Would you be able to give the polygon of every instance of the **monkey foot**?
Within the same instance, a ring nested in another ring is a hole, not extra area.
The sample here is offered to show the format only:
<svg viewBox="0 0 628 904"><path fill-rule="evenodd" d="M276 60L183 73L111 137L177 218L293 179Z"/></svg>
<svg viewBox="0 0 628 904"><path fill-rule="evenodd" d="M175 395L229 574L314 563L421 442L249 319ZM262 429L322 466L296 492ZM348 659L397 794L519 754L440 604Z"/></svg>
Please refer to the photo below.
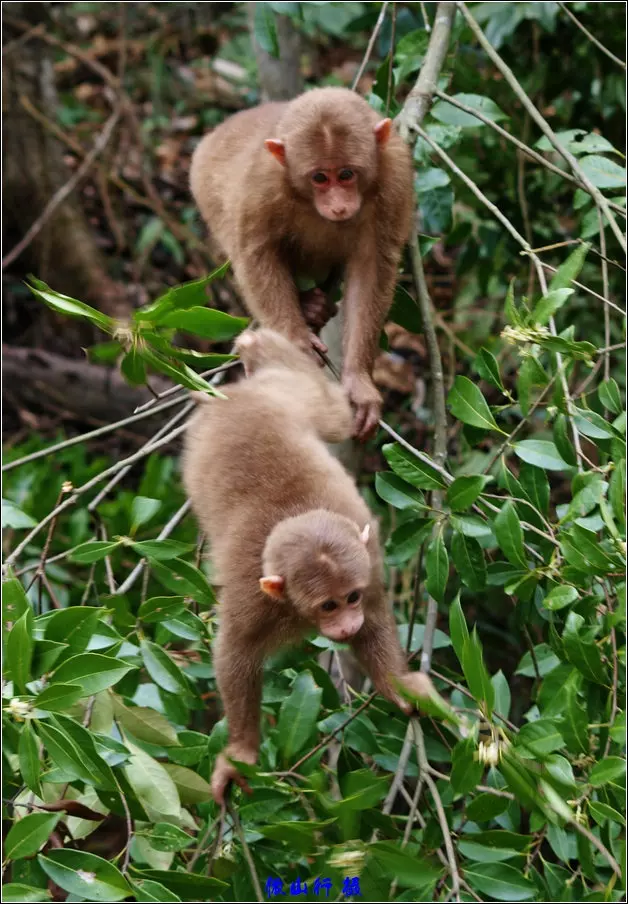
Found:
<svg viewBox="0 0 628 904"><path fill-rule="evenodd" d="M337 308L335 304L321 288L314 288L299 293L299 299L300 305L303 312L304 318L309 328L317 334L337 312Z"/></svg>

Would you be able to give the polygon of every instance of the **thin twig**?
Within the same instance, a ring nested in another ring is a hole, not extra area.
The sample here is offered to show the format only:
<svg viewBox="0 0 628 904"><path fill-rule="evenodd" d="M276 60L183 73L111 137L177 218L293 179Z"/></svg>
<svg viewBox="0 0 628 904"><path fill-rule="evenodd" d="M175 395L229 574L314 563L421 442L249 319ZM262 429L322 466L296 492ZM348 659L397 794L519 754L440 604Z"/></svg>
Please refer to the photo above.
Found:
<svg viewBox="0 0 628 904"><path fill-rule="evenodd" d="M415 717L410 720L413 728L420 773L423 780L429 789L437 811L438 818L442 833L452 882L452 889L455 900L460 901L460 876L455 856L450 830L440 794L430 774L430 768L425 749L423 734L419 719Z"/></svg>
<svg viewBox="0 0 628 904"><path fill-rule="evenodd" d="M604 222L602 212L599 206L597 206L597 212L599 228L601 255L601 263L603 287L603 294L606 299L610 293L609 287L608 264L606 257L606 240ZM607 348L611 345L610 316L608 306L604 304L604 324L605 346L607 347L604 354L604 377L606 381L610 378L610 352Z"/></svg>
<svg viewBox="0 0 628 904"><path fill-rule="evenodd" d="M627 316L626 310L625 310L605 296L601 295L594 290L580 282L575 280L570 280L571 284L601 301L605 304L613 308L625 317ZM557 268L540 260L542 268L553 273L557 272Z"/></svg>
<svg viewBox="0 0 628 904"><path fill-rule="evenodd" d="M620 880L622 880L622 871L617 861L605 846L600 839L595 836L588 828L582 825L575 817L569 820L569 824L580 834L590 842L602 855L606 860Z"/></svg>
<svg viewBox="0 0 628 904"><path fill-rule="evenodd" d="M67 448L116 431L120 428L166 410L185 401L186 396L172 400L148 410L122 419L68 439L64 440L40 450L9 462L2 466L2 471L8 471L27 463L52 454Z"/></svg>
<svg viewBox="0 0 628 904"><path fill-rule="evenodd" d="M401 135L407 143L413 144L415 140L414 129L416 124L422 122L431 105L433 96L438 84L438 80L449 46L451 30L457 6L454 2L440 2L437 7L432 31L425 58L415 86L410 91L402 109L396 119L396 123Z"/></svg>
<svg viewBox="0 0 628 904"><path fill-rule="evenodd" d="M458 99L438 89L433 93L440 99L478 119L516 147L525 155L550 171L575 185L585 192L589 193L586 185L569 173L561 169L535 150L478 110L465 104ZM611 208L626 218L626 210L617 204L609 202ZM533 249L537 252L545 249ZM551 248L556 246L548 246Z"/></svg>
<svg viewBox="0 0 628 904"><path fill-rule="evenodd" d="M616 56L601 43L576 17L569 9L567 4L563 2L558 2L560 7L574 23L586 36L592 43L596 46L608 57L626 71L626 63Z"/></svg>
<svg viewBox="0 0 628 904"><path fill-rule="evenodd" d="M388 0L382 6L375 26L368 43L364 56L357 73L352 83L351 90L355 91L359 82L370 59L378 35L384 21L389 4Z"/></svg>
<svg viewBox="0 0 628 904"><path fill-rule="evenodd" d="M391 27L391 34L389 56L386 104L385 111L387 116L389 115L390 107L392 101L393 87L393 68L395 52L396 29L397 13L397 3L393 2L392 6Z"/></svg>
<svg viewBox="0 0 628 904"><path fill-rule="evenodd" d="M164 527L157 537L157 541L164 539L170 535L174 529L181 521L191 508L191 503L188 498L171 518ZM134 568L124 582L114 592L118 595L122 595L127 592L135 582L144 569L146 563L146 559L142 559Z"/></svg>
<svg viewBox="0 0 628 904"><path fill-rule="evenodd" d="M120 117L120 109L116 109L109 118L95 142L93 147L71 178L55 192L43 211L29 228L22 238L2 260L2 269L6 268L10 264L27 248L56 210L72 192L87 174L96 159L102 152L111 138L115 127Z"/></svg>
<svg viewBox="0 0 628 904"><path fill-rule="evenodd" d="M212 823L208 824L207 828L203 836L195 850L186 867L186 872L192 872L195 865L210 837L212 832L216 827L221 817L219 815Z"/></svg>
<svg viewBox="0 0 628 904"><path fill-rule="evenodd" d="M261 886L252 855L244 835L236 809L231 803L227 803L227 808L242 846L244 855L248 865L252 881L258 902L263 902L264 898Z"/></svg>

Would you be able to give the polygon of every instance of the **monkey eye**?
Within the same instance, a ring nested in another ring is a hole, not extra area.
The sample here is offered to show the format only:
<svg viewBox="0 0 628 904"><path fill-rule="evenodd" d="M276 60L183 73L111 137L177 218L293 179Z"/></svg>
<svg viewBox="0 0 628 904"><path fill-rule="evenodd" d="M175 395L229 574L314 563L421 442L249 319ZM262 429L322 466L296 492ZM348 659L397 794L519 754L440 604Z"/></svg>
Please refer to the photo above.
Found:
<svg viewBox="0 0 628 904"><path fill-rule="evenodd" d="M361 594L359 590L352 591L347 597L347 604L355 604L360 600Z"/></svg>
<svg viewBox="0 0 628 904"><path fill-rule="evenodd" d="M350 181L355 175L353 170L349 169L342 169L338 175L339 181Z"/></svg>
<svg viewBox="0 0 628 904"><path fill-rule="evenodd" d="M320 171L316 172L312 175L312 181L318 184L323 184L328 182L328 178L324 172Z"/></svg>
<svg viewBox="0 0 628 904"><path fill-rule="evenodd" d="M337 607L337 603L333 600L328 600L322 604L321 608L325 611L329 612L335 610Z"/></svg>

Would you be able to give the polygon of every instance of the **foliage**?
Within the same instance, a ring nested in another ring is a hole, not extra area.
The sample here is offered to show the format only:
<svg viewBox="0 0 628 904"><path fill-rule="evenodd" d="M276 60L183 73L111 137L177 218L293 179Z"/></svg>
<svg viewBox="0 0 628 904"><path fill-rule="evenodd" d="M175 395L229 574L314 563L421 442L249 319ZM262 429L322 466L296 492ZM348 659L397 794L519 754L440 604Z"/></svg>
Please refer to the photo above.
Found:
<svg viewBox="0 0 628 904"><path fill-rule="evenodd" d="M336 646L317 637L270 660L264 681L262 750L258 767L243 766L254 796L234 792L232 809L222 816L210 797L210 772L227 734L217 703L211 649L217 611L210 573L186 510L174 460L148 449L141 473L112 488L92 513L81 504L103 473L124 467L75 445L7 471L2 513L9 549L33 534L9 569L3 587L5 816L7 820L5 900L48 900L51 880L74 900L253 900L308 886L304 900L319 900L329 878L335 897L361 893L365 900L619 901L625 899L625 403L621 362L606 341L600 296L619 297L619 269L600 274L601 238L611 263L621 252L589 193L538 163L527 162L522 200L518 153L472 111L522 137L530 125L459 19L440 89L466 110L439 97L424 123L425 131L518 229L529 215L529 243L555 271L545 288L513 237L421 137L414 147L424 255L429 260L434 238L461 251L456 264L460 290L450 331L474 356L457 360L448 388L450 455L444 468L412 446L412 437L383 445L380 469L365 492L384 526L386 565L402 643L417 655L428 632L416 622L430 595L440 606L433 655L434 681L454 710L409 721L382 698L340 694L318 657ZM619 74L564 17L555 3L479 3L470 7L495 47L507 52L528 94L555 112L552 126L594 184L619 206L625 178L617 128ZM31 291L56 311L91 320L111 337L95 354L118 361L129 382L144 383L147 369L158 370L186 388L215 391L193 368L218 366L233 356L195 353L175 344L178 331L222 342L235 336L246 322L205 307L204 285L225 272L223 267L204 280L171 289L123 325L31 278ZM373 27L380 5L264 3L255 15L256 38L273 53L276 15L290 15L307 34L319 27L331 41ZM399 10L394 57L381 63L370 99L375 108L396 113L426 54L427 38L417 4ZM412 332L422 331L412 297L399 286L393 318ZM35 437L5 454L6 465L40 448ZM555 167L564 165L543 136L529 140ZM603 9L598 36L612 41L612 10ZM39 530L45 517L78 486L77 497ZM556 68L552 56L566 34L571 51ZM387 803L393 774L403 781L404 796ZM623 338L614 309L609 342L618 346ZM333 736L339 743L335 770L325 757ZM583 15L592 4L570 4Z"/></svg>

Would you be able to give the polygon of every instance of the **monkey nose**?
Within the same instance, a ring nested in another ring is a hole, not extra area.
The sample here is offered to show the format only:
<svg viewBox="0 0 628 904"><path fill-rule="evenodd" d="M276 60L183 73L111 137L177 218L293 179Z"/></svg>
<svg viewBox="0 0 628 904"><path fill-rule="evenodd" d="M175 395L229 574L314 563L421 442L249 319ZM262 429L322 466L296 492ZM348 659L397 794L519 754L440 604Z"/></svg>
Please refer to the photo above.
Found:
<svg viewBox="0 0 628 904"><path fill-rule="evenodd" d="M347 212L347 211L346 207L341 207L339 208L332 208L332 212L334 216L340 219L345 217Z"/></svg>

